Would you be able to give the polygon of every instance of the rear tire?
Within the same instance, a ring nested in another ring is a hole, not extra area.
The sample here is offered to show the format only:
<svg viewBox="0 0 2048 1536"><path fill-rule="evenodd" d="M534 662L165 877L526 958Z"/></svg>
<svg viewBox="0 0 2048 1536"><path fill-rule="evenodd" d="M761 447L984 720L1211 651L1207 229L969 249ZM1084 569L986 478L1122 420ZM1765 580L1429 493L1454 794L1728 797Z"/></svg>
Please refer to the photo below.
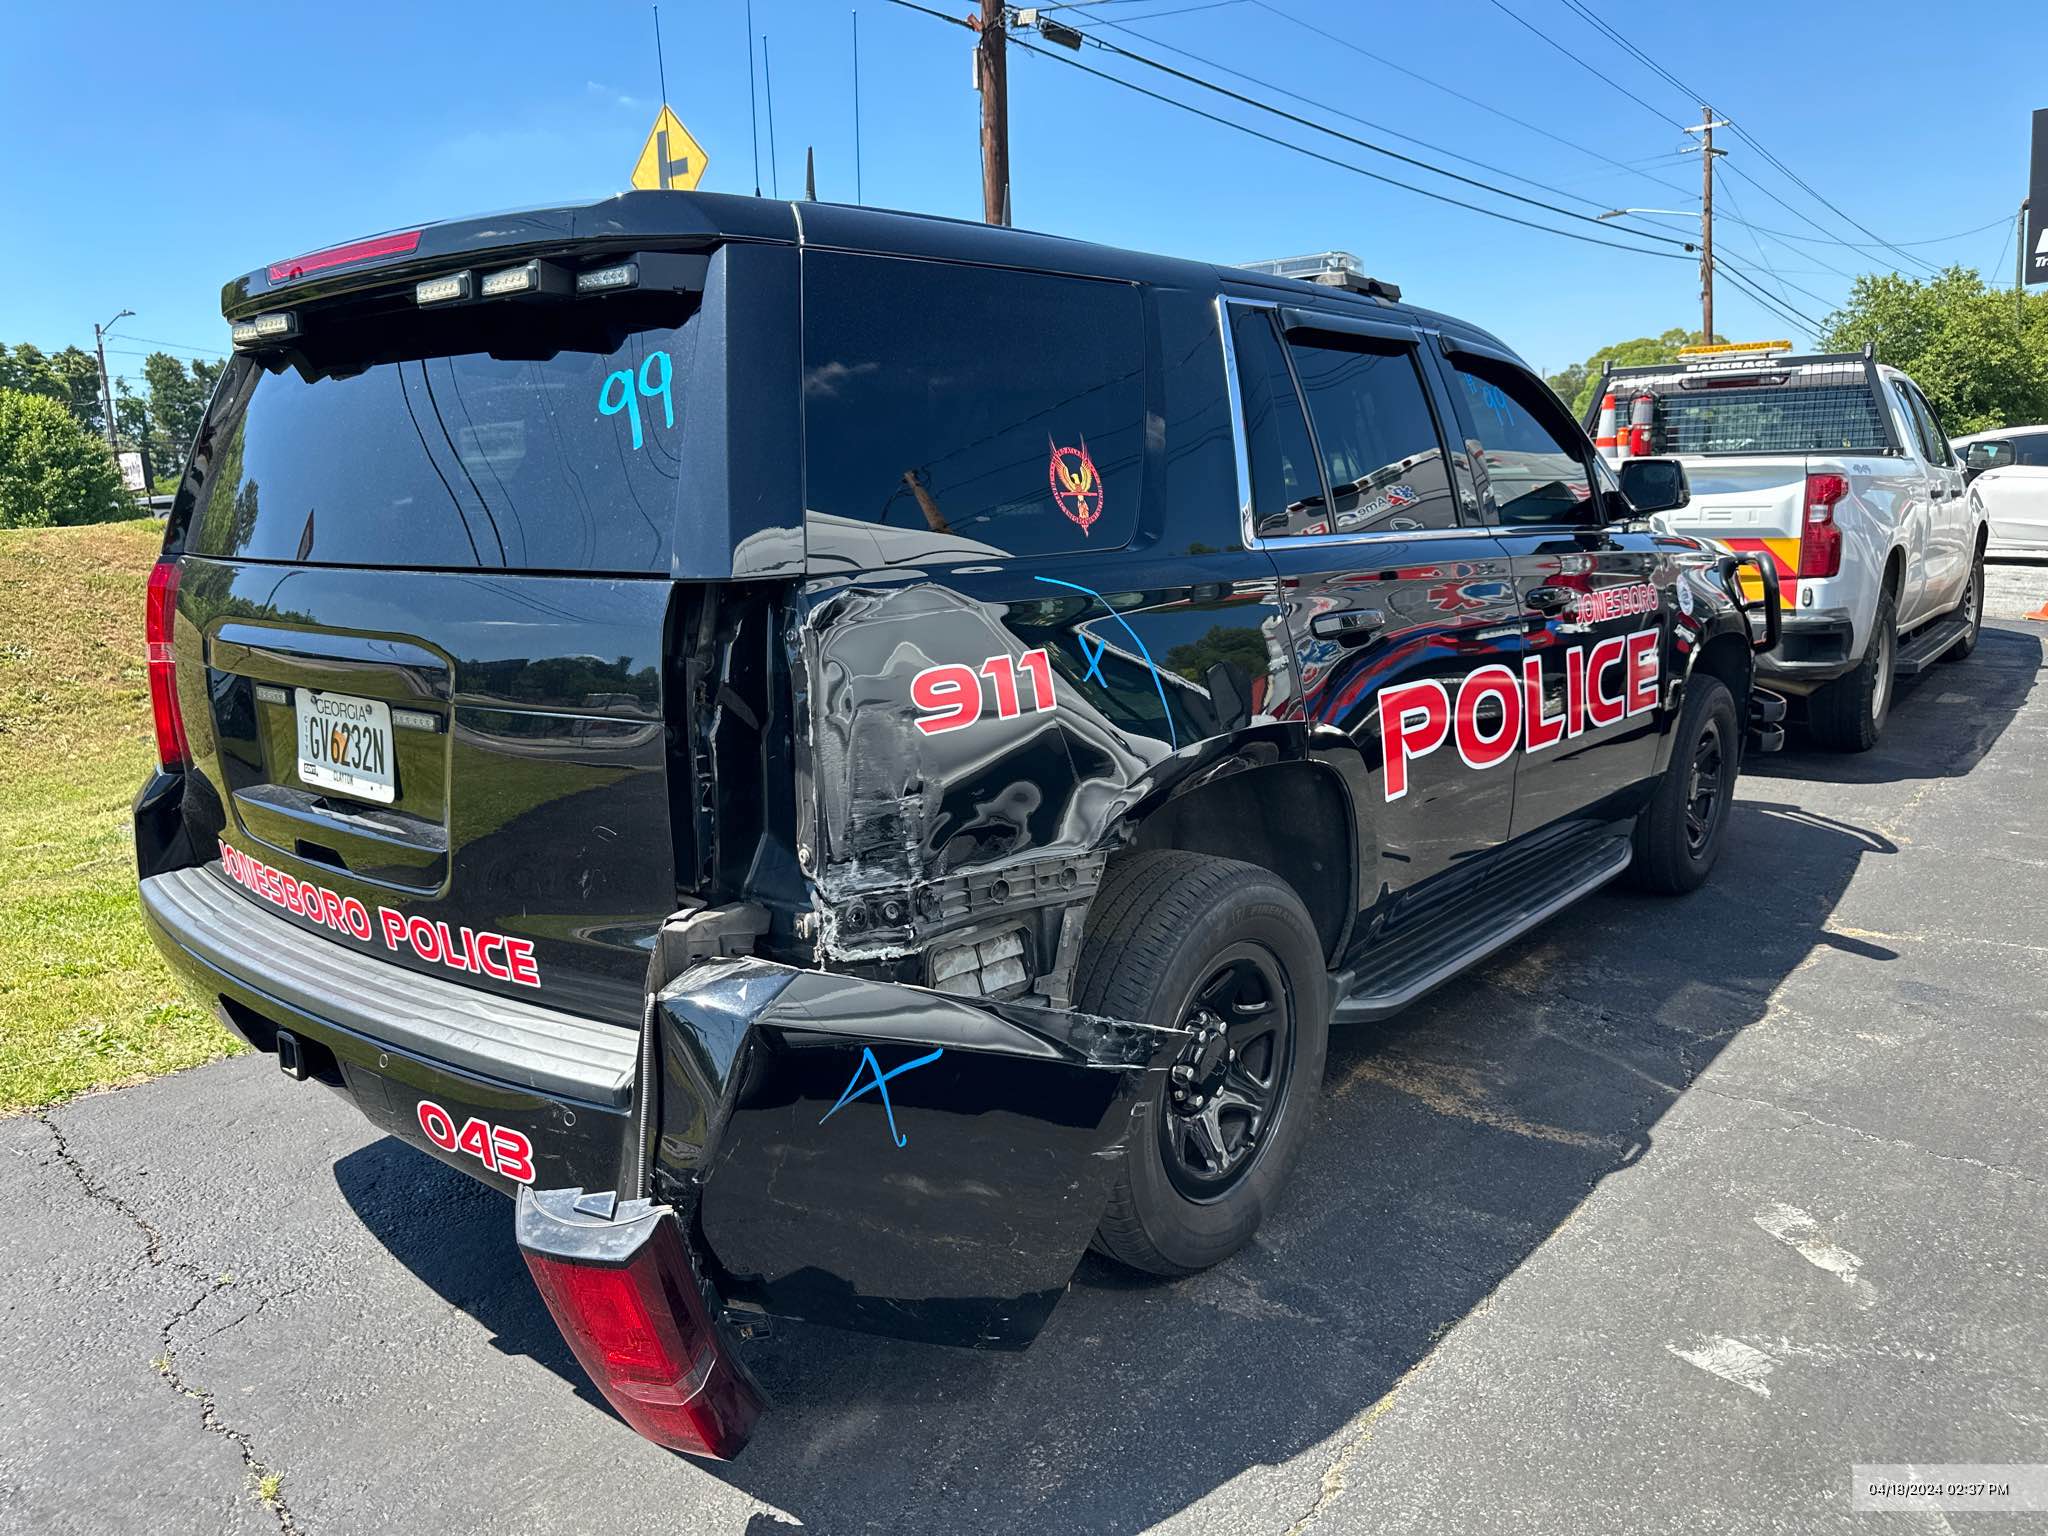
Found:
<svg viewBox="0 0 2048 1536"><path fill-rule="evenodd" d="M1985 570L1984 542L1980 541L1975 552L1965 594L1958 611L1968 625L1965 636L1942 655L1941 660L1953 663L1966 659L1976 648L1982 625Z"/></svg>
<svg viewBox="0 0 2048 1536"><path fill-rule="evenodd" d="M1114 859L1094 903L1074 985L1077 1009L1161 1026L1194 1028L1195 1039L1137 1108L1122 1148L1095 1247L1136 1270L1180 1276L1214 1265L1244 1246L1276 1202L1309 1131L1325 1065L1330 1003L1323 955L1313 922L1293 890L1267 870L1245 863L1178 851L1143 851Z"/></svg>
<svg viewBox="0 0 2048 1536"><path fill-rule="evenodd" d="M1880 597L1864 656L1853 671L1815 691L1809 703L1809 721L1817 741L1828 750L1849 753L1868 751L1878 742L1892 702L1897 641L1896 600L1888 588Z"/></svg>
<svg viewBox="0 0 2048 1536"><path fill-rule="evenodd" d="M1661 894L1684 894L1698 888L1712 871L1726 838L1741 746L1736 710L1730 690L1718 677L1697 674L1686 681L1684 703L1670 758L1649 805L1639 814L1632 835L1634 853L1627 877L1637 888Z"/></svg>

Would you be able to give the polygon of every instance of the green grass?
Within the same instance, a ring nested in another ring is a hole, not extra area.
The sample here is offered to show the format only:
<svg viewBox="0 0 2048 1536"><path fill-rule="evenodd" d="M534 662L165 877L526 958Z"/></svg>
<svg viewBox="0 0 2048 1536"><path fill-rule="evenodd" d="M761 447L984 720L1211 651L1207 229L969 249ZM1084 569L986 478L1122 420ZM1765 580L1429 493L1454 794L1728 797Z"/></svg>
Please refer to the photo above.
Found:
<svg viewBox="0 0 2048 1536"><path fill-rule="evenodd" d="M143 930L137 905L129 804L153 762L141 618L147 574L161 541L161 524L146 520L84 527L0 532L0 1112L19 1110L199 1063L238 1050L239 1045L177 986Z"/></svg>

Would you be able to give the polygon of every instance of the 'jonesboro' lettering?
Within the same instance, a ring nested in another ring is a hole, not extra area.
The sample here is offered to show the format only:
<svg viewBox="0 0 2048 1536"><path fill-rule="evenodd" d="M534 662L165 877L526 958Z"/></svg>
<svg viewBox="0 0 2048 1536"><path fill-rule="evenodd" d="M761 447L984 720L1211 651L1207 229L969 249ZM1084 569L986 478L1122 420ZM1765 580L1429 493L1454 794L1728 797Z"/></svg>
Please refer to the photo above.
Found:
<svg viewBox="0 0 2048 1536"><path fill-rule="evenodd" d="M229 877L269 902L360 940L368 940L379 930L388 949L410 948L420 959L459 971L538 988L540 981L531 940L459 927L377 906L375 928L368 909L356 897L347 897L309 881L302 881L218 841L223 867Z"/></svg>
<svg viewBox="0 0 2048 1536"><path fill-rule="evenodd" d="M1391 802L1407 795L1410 763L1452 740L1466 766L1487 769L1510 759L1519 741L1531 754L1656 707L1660 664L1657 629L1603 639L1590 648L1575 645L1565 652L1566 700L1562 714L1545 713L1540 656L1525 657L1519 677L1507 664L1486 665L1464 676L1454 696L1442 681L1427 679L1385 687L1377 697L1384 756L1384 795ZM1490 732L1482 729L1476 713L1489 698L1497 703L1501 717Z"/></svg>

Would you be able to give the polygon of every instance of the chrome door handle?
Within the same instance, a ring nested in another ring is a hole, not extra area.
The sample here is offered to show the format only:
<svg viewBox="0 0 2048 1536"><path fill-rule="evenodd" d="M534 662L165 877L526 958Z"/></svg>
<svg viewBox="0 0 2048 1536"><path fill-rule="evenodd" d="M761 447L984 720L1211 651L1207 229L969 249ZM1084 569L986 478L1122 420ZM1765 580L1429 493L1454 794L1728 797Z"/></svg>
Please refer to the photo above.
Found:
<svg viewBox="0 0 2048 1536"><path fill-rule="evenodd" d="M1384 614L1381 610L1359 609L1328 612L1316 615L1311 621L1311 632L1318 637L1335 640L1341 643L1356 643L1367 639L1384 625Z"/></svg>

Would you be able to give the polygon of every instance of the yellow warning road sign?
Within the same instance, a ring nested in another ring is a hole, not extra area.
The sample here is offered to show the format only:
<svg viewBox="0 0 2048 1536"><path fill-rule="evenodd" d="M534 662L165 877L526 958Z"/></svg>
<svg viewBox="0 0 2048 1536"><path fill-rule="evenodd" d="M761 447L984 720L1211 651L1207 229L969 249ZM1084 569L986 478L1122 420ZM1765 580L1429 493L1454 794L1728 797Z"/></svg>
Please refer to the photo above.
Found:
<svg viewBox="0 0 2048 1536"><path fill-rule="evenodd" d="M667 104L663 104L632 172L631 181L634 187L645 190L695 190L704 175L708 156Z"/></svg>

